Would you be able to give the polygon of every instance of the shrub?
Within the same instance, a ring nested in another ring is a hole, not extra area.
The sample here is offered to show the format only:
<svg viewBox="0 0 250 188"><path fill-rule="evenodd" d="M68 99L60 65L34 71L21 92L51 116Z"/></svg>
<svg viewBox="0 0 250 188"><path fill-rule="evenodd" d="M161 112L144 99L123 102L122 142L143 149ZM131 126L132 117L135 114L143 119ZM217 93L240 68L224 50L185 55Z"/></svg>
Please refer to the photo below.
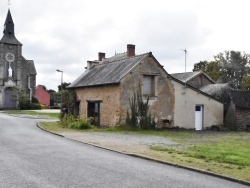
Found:
<svg viewBox="0 0 250 188"><path fill-rule="evenodd" d="M39 103L39 101L36 97L32 96L32 103Z"/></svg>
<svg viewBox="0 0 250 188"><path fill-rule="evenodd" d="M210 130L217 131L225 131L226 129L227 128L222 125L212 125L210 128Z"/></svg>
<svg viewBox="0 0 250 188"><path fill-rule="evenodd" d="M69 114L65 114L60 123L64 127L76 129L82 130L83 129L88 129L92 128L92 126L89 119L83 118L77 118L75 119L73 115Z"/></svg>
<svg viewBox="0 0 250 188"><path fill-rule="evenodd" d="M128 110L127 112L126 123L132 127L138 128L141 129L154 129L155 127L155 122L152 121L151 114L147 111L149 111L149 98L144 102L141 92L140 88L139 91L133 95L132 99L129 99L130 109L131 115L130 115Z"/></svg>
<svg viewBox="0 0 250 188"><path fill-rule="evenodd" d="M37 103L34 103L30 104L30 109L36 110L37 109L41 109L41 105Z"/></svg>

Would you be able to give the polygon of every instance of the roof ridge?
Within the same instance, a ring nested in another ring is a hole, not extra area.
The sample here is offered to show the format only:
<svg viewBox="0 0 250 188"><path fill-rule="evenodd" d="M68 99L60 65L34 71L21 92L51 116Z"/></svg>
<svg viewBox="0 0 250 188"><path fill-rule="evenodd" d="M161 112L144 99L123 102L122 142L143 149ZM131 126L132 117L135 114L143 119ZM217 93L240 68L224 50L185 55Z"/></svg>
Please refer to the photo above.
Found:
<svg viewBox="0 0 250 188"><path fill-rule="evenodd" d="M148 54L152 53L150 52L145 53L136 55L135 56L125 57L118 59L113 60L104 62L105 63L101 63L100 65L104 64L113 63L114 62L123 60L128 59L134 58Z"/></svg>
<svg viewBox="0 0 250 188"><path fill-rule="evenodd" d="M153 53L151 52L146 52L148 53L139 54L134 56L128 57L124 57L122 58L109 61L95 61L95 60L92 62L100 62L98 64L93 67L98 67L99 66L108 64L123 60L130 59L138 57L149 54Z"/></svg>

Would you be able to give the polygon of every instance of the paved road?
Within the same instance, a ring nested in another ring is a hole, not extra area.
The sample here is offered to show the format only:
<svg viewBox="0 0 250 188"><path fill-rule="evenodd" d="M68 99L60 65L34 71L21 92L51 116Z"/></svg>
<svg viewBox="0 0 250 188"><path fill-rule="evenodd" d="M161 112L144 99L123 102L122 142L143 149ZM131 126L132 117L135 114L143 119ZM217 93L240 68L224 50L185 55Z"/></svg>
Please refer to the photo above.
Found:
<svg viewBox="0 0 250 188"><path fill-rule="evenodd" d="M243 185L222 179L166 165L133 157L102 149L97 148L47 133L36 127L35 123L39 120L13 117L0 113L0 187L7 188L23 188L45 187L48 188L57 187L61 188L66 187L121 187L138 187L177 188L181 187L190 188L200 187L205 188L222 187L233 188L248 187Z"/></svg>

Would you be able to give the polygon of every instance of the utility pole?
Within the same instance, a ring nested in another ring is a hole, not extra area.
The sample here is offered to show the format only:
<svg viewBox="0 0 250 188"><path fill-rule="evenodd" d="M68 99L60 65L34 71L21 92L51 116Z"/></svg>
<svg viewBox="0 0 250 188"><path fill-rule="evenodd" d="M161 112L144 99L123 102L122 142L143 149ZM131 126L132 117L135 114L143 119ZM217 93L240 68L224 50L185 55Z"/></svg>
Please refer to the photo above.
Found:
<svg viewBox="0 0 250 188"><path fill-rule="evenodd" d="M187 56L187 52L186 48L184 49L180 49L185 52L185 74L186 72L186 62Z"/></svg>

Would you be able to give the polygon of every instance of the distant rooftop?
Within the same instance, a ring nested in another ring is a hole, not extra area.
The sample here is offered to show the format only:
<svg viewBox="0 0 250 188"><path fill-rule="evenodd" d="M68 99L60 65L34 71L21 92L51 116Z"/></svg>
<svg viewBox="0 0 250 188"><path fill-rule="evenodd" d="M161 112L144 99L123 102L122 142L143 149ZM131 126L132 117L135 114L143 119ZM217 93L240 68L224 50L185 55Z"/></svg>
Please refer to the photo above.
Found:
<svg viewBox="0 0 250 188"><path fill-rule="evenodd" d="M215 83L214 80L213 80L202 71L197 71L193 72L189 72L181 73L176 73L170 74L170 75L179 80L185 83L186 82L190 81L191 80L197 76L201 74L202 74L208 78L211 82Z"/></svg>

